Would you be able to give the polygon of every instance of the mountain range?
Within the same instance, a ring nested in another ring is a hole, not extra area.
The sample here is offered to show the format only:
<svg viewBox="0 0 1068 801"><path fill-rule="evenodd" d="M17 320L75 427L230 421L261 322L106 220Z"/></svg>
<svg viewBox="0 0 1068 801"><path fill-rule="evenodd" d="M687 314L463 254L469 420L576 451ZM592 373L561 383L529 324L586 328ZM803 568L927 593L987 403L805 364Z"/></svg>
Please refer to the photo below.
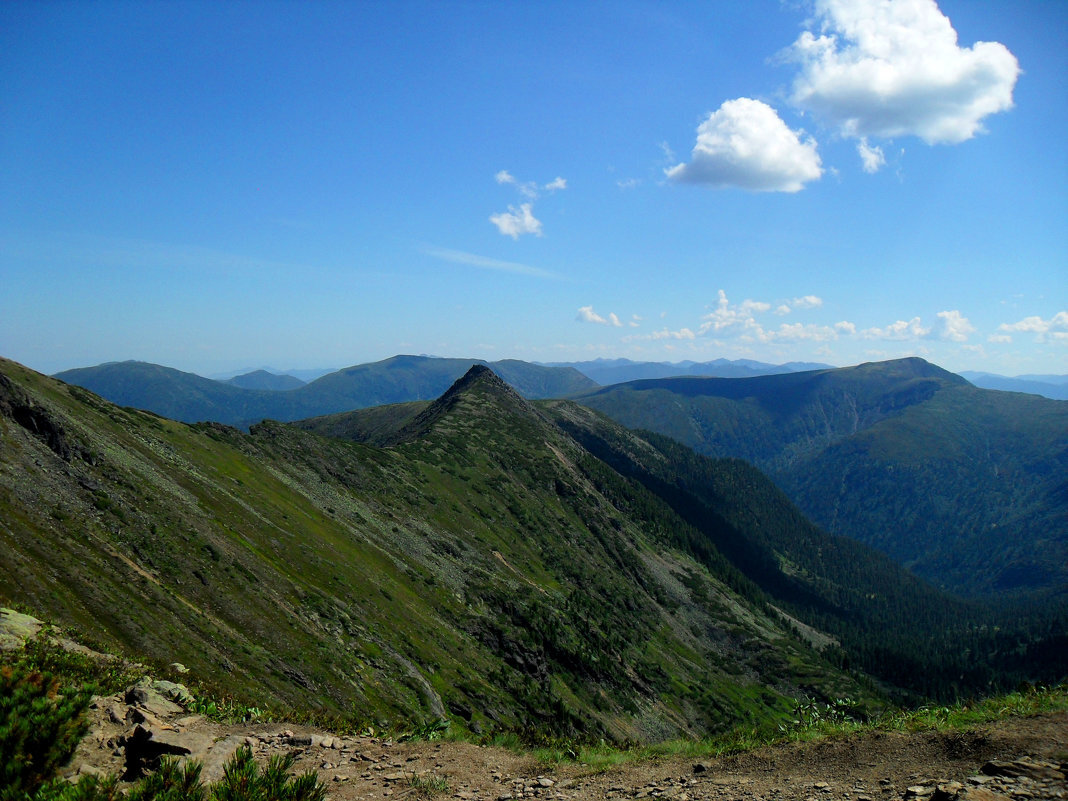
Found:
<svg viewBox="0 0 1068 801"><path fill-rule="evenodd" d="M627 425L667 435L706 455L744 458L766 471L813 520L826 529L870 544L936 584L964 597L1068 592L1068 491L1059 477L1065 475L1065 404L1033 395L977 389L966 380L917 358L842 368L803 370L743 361L662 365L610 359L546 367L508 360L490 366L528 398L571 396ZM266 416L284 421L435 397L476 361L403 356L330 373L307 385L286 391L244 389L154 365L128 361L63 373L58 377L96 391L114 402L188 421L208 419L245 427ZM679 370L767 373L742 378L679 376L598 387L582 370L606 378L606 371ZM343 421L342 427L364 426L363 435L374 439L376 427L387 426L397 410L382 410ZM262 382L265 377L254 372L244 379Z"/></svg>
<svg viewBox="0 0 1068 801"><path fill-rule="evenodd" d="M213 421L243 427L267 418L284 421L403 401L436 398L474 364L487 364L522 395L529 398L562 397L597 387L596 383L572 368L548 367L515 360L488 363L472 359L449 359L420 356L398 356L375 363L358 365L333 372L295 388L287 379L260 370L223 382L144 362L116 362L61 372L54 377L90 390L118 404L146 410L183 422Z"/></svg>
<svg viewBox="0 0 1068 801"><path fill-rule="evenodd" d="M976 386L987 389L1034 394L1057 400L1068 400L1068 375L1025 375L1010 377L982 372L963 371L960 374Z"/></svg>
<svg viewBox="0 0 1068 801"><path fill-rule="evenodd" d="M1001 593L1068 592L1068 404L1032 395L978 389L962 378L917 358L844 368L741 379L711 378L670 378L613 385L575 398L629 427L660 432L708 456L743 458L767 472L812 520L830 532L847 535L878 548L937 585L965 595L984 596Z"/></svg>
<svg viewBox="0 0 1068 801"><path fill-rule="evenodd" d="M570 400L528 402L484 366L475 365L435 401L349 413L376 416L376 445L336 436L316 434L317 421L255 424L247 432L215 423L186 424L111 403L86 390L0 360L0 598L77 629L91 639L162 664L180 660L209 686L271 704L344 713L376 723L445 717L471 732L516 731L531 739L555 735L651 740L785 720L799 699L851 698L868 710L894 697L943 697L1064 675L1064 620L1040 614L1002 613L948 597L862 544L817 529L758 470L738 460L709 460L661 436L637 434Z"/></svg>
<svg viewBox="0 0 1068 801"><path fill-rule="evenodd" d="M681 376L707 376L740 378L828 368L832 365L796 362L776 365L746 359L730 360L722 358L706 362L685 361L676 363L662 362L638 362L627 359L598 359L589 361L554 363L550 366L572 367L601 385L607 385L635 380Z"/></svg>

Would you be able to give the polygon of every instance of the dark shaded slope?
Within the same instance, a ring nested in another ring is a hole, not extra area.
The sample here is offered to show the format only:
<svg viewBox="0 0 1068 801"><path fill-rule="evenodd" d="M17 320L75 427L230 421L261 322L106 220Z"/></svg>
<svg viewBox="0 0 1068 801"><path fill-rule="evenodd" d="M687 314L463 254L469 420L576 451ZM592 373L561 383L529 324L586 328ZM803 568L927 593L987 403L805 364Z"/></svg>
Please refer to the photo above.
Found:
<svg viewBox="0 0 1068 801"><path fill-rule="evenodd" d="M808 521L783 493L755 468L739 460L709 460L661 435L624 433L613 424L573 404L552 402L555 418L584 446L621 474L643 485L689 523L699 538L678 544L702 560L711 545L789 614L841 639L838 657L885 681L927 695L951 698L991 683L1009 684L1042 676L1055 681L1068 669L1068 658L1043 662L1019 651L1014 655L1005 653L1008 643L1030 642L1038 651L1061 640L1066 622L1063 615L1049 619L1035 617L1035 626L1021 625L1016 616L952 599L911 575L888 558L854 540L827 534ZM990 630L995 621L1007 625L1003 639Z"/></svg>
<svg viewBox="0 0 1068 801"><path fill-rule="evenodd" d="M961 379L917 358L844 369L739 380L715 379L669 379L610 387L579 400L625 424L667 435L706 455L741 457L767 471L816 524L879 548L935 583L965 595L1064 590L1064 544L1068 536L1068 510L1062 489L1068 434L1068 405L1032 396L978 390Z"/></svg>
<svg viewBox="0 0 1068 801"><path fill-rule="evenodd" d="M849 439L808 456L778 476L784 488L798 499L806 513L832 531L857 536L937 584L976 595L1047 591L1068 595L1068 404L1035 396L957 386L924 404L878 423Z"/></svg>

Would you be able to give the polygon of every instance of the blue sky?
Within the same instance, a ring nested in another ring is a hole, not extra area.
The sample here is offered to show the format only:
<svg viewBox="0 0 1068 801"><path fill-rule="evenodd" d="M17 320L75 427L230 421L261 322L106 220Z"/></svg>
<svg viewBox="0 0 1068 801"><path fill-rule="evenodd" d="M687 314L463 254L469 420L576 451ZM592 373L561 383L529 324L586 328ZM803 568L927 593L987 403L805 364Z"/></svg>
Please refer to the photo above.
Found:
<svg viewBox="0 0 1068 801"><path fill-rule="evenodd" d="M7 2L0 9L0 352L43 372L138 358L204 374L248 367L339 367L406 353L555 362L617 356L654 360L737 358L846 364L917 354L948 368L1006 373L1068 373L1068 3L1051 0L754 0L750 2L371 3Z"/></svg>

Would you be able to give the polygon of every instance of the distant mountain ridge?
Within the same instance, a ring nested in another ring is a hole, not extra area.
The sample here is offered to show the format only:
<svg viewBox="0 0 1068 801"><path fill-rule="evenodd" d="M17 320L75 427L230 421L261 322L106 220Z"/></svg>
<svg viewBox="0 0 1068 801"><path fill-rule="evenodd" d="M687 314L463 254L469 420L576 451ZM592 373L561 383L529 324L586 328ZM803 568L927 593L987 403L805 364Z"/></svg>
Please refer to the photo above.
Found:
<svg viewBox="0 0 1068 801"><path fill-rule="evenodd" d="M678 363L658 362L642 362L622 359L598 359L590 361L551 363L551 366L573 367L599 384L608 385L637 380L680 376L747 377L828 368L832 366L814 363L794 362L777 365L745 359L731 360L721 358L706 362L683 361Z"/></svg>
<svg viewBox="0 0 1068 801"><path fill-rule="evenodd" d="M262 370L257 370L228 379L224 383L246 389L278 391L287 391L303 386L306 382L288 374L277 374Z"/></svg>
<svg viewBox="0 0 1068 801"><path fill-rule="evenodd" d="M1003 391L1026 393L1040 395L1048 398L1060 400L1068 400L1068 375L1025 375L1010 377L983 372L965 371L960 374L978 387Z"/></svg>
<svg viewBox="0 0 1068 801"><path fill-rule="evenodd" d="M674 378L635 382L603 388L576 399L632 428L643 428L669 436L706 455L742 457L768 472L808 516L831 532L847 535L873 545L935 583L967 595L1049 591L1068 596L1068 404L1035 396L978 389L961 377L915 358L828 370L741 379Z"/></svg>
<svg viewBox="0 0 1068 801"><path fill-rule="evenodd" d="M450 359L416 356L397 356L376 363L352 366L326 375L307 384L279 392L273 380L254 373L255 378L237 383L260 385L253 389L143 362L117 362L61 372L54 377L90 390L117 404L146 410L183 422L213 421L244 427L263 419L286 421L394 402L437 398L473 364L487 364L526 397L562 397L586 391L598 385L574 369L546 367L510 359L491 363L473 359Z"/></svg>

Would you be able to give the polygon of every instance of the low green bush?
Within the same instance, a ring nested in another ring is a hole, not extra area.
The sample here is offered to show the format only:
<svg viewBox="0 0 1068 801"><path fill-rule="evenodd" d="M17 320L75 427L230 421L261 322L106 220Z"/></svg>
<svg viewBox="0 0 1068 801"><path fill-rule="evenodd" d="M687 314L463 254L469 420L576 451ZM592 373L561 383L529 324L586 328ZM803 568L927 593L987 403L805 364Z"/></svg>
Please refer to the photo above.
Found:
<svg viewBox="0 0 1068 801"><path fill-rule="evenodd" d="M84 713L92 697L90 686L62 688L59 679L49 673L9 664L0 667L0 801L205 801L324 801L326 790L313 771L292 777L293 755L274 756L262 770L248 747L240 748L225 766L223 779L211 785L201 781L201 765L193 760L181 765L175 760L164 760L159 770L122 791L116 776L84 776L75 784L58 779L58 770L68 762L87 730Z"/></svg>

